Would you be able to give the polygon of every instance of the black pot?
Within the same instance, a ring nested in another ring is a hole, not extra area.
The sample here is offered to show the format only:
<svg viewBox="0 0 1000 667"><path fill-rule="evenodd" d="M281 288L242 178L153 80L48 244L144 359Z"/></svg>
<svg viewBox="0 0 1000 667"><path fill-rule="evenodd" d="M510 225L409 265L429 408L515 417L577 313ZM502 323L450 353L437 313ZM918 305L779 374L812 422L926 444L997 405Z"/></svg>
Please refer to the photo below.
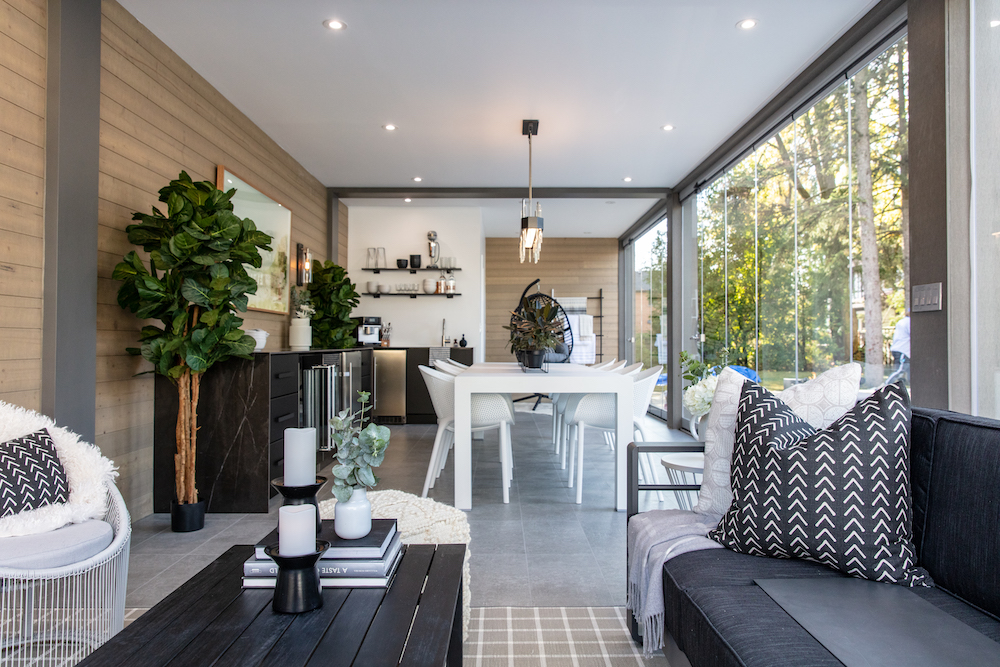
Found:
<svg viewBox="0 0 1000 667"><path fill-rule="evenodd" d="M411 268L416 269L421 268L421 258L422 256L418 254L413 254L415 255L410 255L409 261Z"/></svg>
<svg viewBox="0 0 1000 667"><path fill-rule="evenodd" d="M203 499L196 503L179 504L175 500L171 502L171 528L173 532L192 532L200 530L204 527L207 502Z"/></svg>
<svg viewBox="0 0 1000 667"><path fill-rule="evenodd" d="M406 269L408 263L406 259L398 259L396 260L397 268L402 269Z"/></svg>
<svg viewBox="0 0 1000 667"><path fill-rule="evenodd" d="M527 368L536 369L542 369L546 351L544 350L528 350L523 352L523 363Z"/></svg>

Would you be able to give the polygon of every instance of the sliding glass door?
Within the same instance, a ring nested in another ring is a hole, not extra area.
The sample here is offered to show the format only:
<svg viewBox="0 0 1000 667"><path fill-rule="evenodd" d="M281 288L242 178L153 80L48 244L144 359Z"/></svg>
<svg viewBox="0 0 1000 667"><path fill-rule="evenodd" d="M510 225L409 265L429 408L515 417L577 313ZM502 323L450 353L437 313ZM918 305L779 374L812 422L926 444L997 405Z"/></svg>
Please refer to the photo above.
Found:
<svg viewBox="0 0 1000 667"><path fill-rule="evenodd" d="M632 337L633 342L632 361L642 361L645 368L662 365L664 369L656 386L650 406L650 413L666 419L667 342L665 329L667 320L666 314L669 307L667 289L667 220L663 219L632 243L634 273L633 282L633 304L634 316Z"/></svg>

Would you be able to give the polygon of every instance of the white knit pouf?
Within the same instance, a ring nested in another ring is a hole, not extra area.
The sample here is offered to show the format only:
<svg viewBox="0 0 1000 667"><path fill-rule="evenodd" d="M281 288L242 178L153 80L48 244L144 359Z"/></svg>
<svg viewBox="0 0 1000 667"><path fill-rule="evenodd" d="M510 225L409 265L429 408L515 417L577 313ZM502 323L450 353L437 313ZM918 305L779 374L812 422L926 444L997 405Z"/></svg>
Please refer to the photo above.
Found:
<svg viewBox="0 0 1000 667"><path fill-rule="evenodd" d="M471 596L471 578L469 560L470 529L465 513L453 507L408 493L396 490L371 491L367 495L371 503L373 518L395 518L404 544L453 544L462 543L467 545L463 569L463 642L468 636ZM320 516L325 519L333 519L336 498L320 502Z"/></svg>

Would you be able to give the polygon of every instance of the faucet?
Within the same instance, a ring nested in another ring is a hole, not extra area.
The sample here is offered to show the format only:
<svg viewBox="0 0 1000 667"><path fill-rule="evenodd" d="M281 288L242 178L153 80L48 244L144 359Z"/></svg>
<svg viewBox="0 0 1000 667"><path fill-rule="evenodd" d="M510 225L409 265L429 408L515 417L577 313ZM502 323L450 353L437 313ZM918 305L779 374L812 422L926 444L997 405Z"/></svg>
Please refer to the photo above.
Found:
<svg viewBox="0 0 1000 667"><path fill-rule="evenodd" d="M446 320L443 317L442 322L442 329L441 344L443 348L445 345L446 336L445 331Z"/></svg>

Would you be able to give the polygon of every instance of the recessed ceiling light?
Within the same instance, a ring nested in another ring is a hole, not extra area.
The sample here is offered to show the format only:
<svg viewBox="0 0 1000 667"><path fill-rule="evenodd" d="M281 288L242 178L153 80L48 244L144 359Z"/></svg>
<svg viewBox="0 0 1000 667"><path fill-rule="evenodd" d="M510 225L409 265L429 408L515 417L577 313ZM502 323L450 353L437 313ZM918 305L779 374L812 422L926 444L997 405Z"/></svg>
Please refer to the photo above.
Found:
<svg viewBox="0 0 1000 667"><path fill-rule="evenodd" d="M410 198L406 198L405 197L404 202L409 203L413 200Z"/></svg>
<svg viewBox="0 0 1000 667"><path fill-rule="evenodd" d="M323 22L324 26L331 30L337 31L345 29L348 25L344 22L336 19L330 19Z"/></svg>
<svg viewBox="0 0 1000 667"><path fill-rule="evenodd" d="M665 131L669 131L667 132L674 130L674 126L669 124L662 126L662 130Z"/></svg>
<svg viewBox="0 0 1000 667"><path fill-rule="evenodd" d="M624 177L623 180L625 182L631 182L632 180L632 178L630 177Z"/></svg>
<svg viewBox="0 0 1000 667"><path fill-rule="evenodd" d="M745 30L749 30L755 27L758 23L757 19L747 18L740 21L736 24L738 28Z"/></svg>
<svg viewBox="0 0 1000 667"><path fill-rule="evenodd" d="M383 126L384 129L388 131L393 131L397 129L396 125L391 124L387 124Z"/></svg>
<svg viewBox="0 0 1000 667"><path fill-rule="evenodd" d="M1000 26L1000 20L994 20L990 21L990 27L992 28Z"/></svg>
<svg viewBox="0 0 1000 667"><path fill-rule="evenodd" d="M422 180L422 178L418 176L412 178L412 180L415 182L421 182Z"/></svg>

